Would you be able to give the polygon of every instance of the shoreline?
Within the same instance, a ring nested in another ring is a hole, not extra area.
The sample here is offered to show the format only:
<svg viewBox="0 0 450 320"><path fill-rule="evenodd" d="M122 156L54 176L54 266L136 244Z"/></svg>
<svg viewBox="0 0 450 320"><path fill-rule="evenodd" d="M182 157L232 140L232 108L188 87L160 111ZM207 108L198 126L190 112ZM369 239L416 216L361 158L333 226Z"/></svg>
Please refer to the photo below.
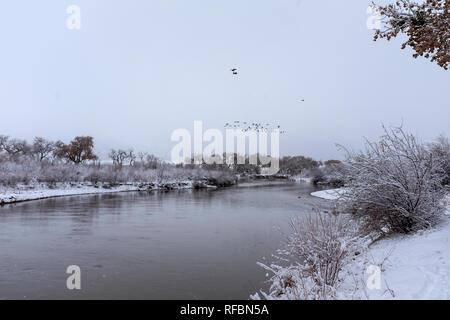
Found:
<svg viewBox="0 0 450 320"><path fill-rule="evenodd" d="M20 186L13 188L0 188L0 207L11 204L62 197L66 197L88 195L96 195L127 192L140 192L163 191L186 190L213 189L224 188L239 185L239 180L233 184L225 185L213 185L203 181L197 181L185 180L183 181L173 181L159 184L155 183L123 183L113 186L107 183L58 183L55 188L51 188L45 183L28 186ZM258 179L247 181L242 181L243 184L251 184L255 183L255 186L265 183ZM287 179L278 181L282 182L300 182Z"/></svg>
<svg viewBox="0 0 450 320"><path fill-rule="evenodd" d="M379 300L390 299L399 300L434 299L450 299L450 293L447 286L450 280L450 271L447 267L450 263L450 253L448 249L448 242L450 231L450 193L443 199L446 210L442 215L440 223L432 228L405 235L395 235L384 238L367 247L347 265L342 270L342 282L339 293L343 299L358 299ZM374 289L368 289L367 284L368 278L368 268L372 265L380 267L381 282L379 287ZM344 189L340 188L312 192L310 195L328 200L337 200L342 193ZM409 250L414 247L414 251Z"/></svg>
<svg viewBox="0 0 450 320"><path fill-rule="evenodd" d="M88 195L96 195L116 193L127 192L144 192L159 191L205 189L215 189L220 187L196 181L181 181L177 182L169 182L161 184L149 183L124 183L113 186L107 184L77 183L75 187L72 183L61 183L55 188L50 188L44 185L36 185L28 188L22 187L0 189L0 206L24 202L54 198L75 196Z"/></svg>

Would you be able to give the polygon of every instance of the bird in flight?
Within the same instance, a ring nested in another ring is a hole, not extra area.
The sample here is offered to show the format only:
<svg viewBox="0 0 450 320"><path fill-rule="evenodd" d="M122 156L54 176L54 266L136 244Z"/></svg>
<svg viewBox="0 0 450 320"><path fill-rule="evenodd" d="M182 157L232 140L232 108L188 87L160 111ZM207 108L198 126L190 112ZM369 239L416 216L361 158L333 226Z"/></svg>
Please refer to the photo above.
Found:
<svg viewBox="0 0 450 320"><path fill-rule="evenodd" d="M234 68L229 71L232 71L233 75L237 75L238 73L236 68Z"/></svg>
<svg viewBox="0 0 450 320"><path fill-rule="evenodd" d="M302 99L301 102L304 102L306 100Z"/></svg>

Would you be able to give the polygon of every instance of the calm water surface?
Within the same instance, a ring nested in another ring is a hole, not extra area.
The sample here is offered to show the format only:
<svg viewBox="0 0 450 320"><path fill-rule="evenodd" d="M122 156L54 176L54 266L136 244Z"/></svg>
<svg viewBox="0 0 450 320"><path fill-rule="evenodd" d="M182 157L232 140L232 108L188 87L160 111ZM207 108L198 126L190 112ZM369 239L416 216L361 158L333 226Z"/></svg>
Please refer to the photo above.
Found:
<svg viewBox="0 0 450 320"><path fill-rule="evenodd" d="M77 196L34 201L0 207L0 299L47 299L51 298L76 299L96 299L111 298L134 299L248 299L249 295L265 286L266 272L255 263L267 261L283 240L289 218L309 213L313 207L327 207L327 203L308 194L314 189L306 183L255 186L241 185L237 187L218 190L120 193L104 195ZM81 290L66 290L66 268L70 265L78 265L81 269Z"/></svg>

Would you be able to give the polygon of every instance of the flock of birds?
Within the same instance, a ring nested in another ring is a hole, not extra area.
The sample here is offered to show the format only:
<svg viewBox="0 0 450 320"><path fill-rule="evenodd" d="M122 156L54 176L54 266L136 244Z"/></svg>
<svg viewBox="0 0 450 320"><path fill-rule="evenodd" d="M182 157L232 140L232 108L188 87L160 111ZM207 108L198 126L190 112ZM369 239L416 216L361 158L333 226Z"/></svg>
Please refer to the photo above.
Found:
<svg viewBox="0 0 450 320"><path fill-rule="evenodd" d="M263 132L267 132L271 130L275 130L272 128L270 128L270 123L264 124L254 122L252 123L248 123L244 121L242 122L237 120L232 123L226 123L224 126L225 128L240 129L245 132L250 131L254 131L258 132L262 131ZM286 132L284 131L279 129L282 127L278 124L275 129L280 130L280 134L282 134Z"/></svg>
<svg viewBox="0 0 450 320"><path fill-rule="evenodd" d="M228 128L239 129L240 129L245 132L250 131L264 131L266 132L274 129L270 129L270 125L268 122L267 124L253 123L241 122L236 120L232 123L226 123L224 127ZM237 68L233 68L229 70L231 71L233 75L238 75L238 71ZM279 125L275 128L279 130L280 130L280 135L281 134L285 133L285 131L280 129L280 125ZM300 102L305 102L305 100L301 98Z"/></svg>

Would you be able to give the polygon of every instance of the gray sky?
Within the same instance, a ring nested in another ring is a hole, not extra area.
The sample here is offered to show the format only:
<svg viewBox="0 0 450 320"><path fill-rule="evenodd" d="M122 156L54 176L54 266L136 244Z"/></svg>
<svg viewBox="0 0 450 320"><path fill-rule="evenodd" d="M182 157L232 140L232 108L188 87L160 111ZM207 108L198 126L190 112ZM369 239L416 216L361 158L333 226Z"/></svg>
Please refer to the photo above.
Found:
<svg viewBox="0 0 450 320"><path fill-rule="evenodd" d="M403 122L405 127L426 141L442 133L450 135L450 73L423 59L413 59L409 50L400 50L400 40L372 42L373 32L366 27L368 1L354 0L341 1L329 0L106 0L42 0L38 1L2 0L0 14L0 37L2 44L0 55L0 133L31 140L36 135L68 141L76 135L91 135L95 137L97 152L104 156L111 147L127 148L133 146L135 150L145 150L168 159L173 144L170 140L171 131L178 128L193 129L193 120L203 120L205 128L222 128L225 122L236 120L278 124L286 131L280 142L282 155L302 154L323 160L340 157L335 142L355 148L362 147L362 137L375 138L381 134L380 124L397 125ZM71 3L81 7L81 30L66 29L67 8ZM239 68L238 77L231 76L230 67Z"/></svg>

